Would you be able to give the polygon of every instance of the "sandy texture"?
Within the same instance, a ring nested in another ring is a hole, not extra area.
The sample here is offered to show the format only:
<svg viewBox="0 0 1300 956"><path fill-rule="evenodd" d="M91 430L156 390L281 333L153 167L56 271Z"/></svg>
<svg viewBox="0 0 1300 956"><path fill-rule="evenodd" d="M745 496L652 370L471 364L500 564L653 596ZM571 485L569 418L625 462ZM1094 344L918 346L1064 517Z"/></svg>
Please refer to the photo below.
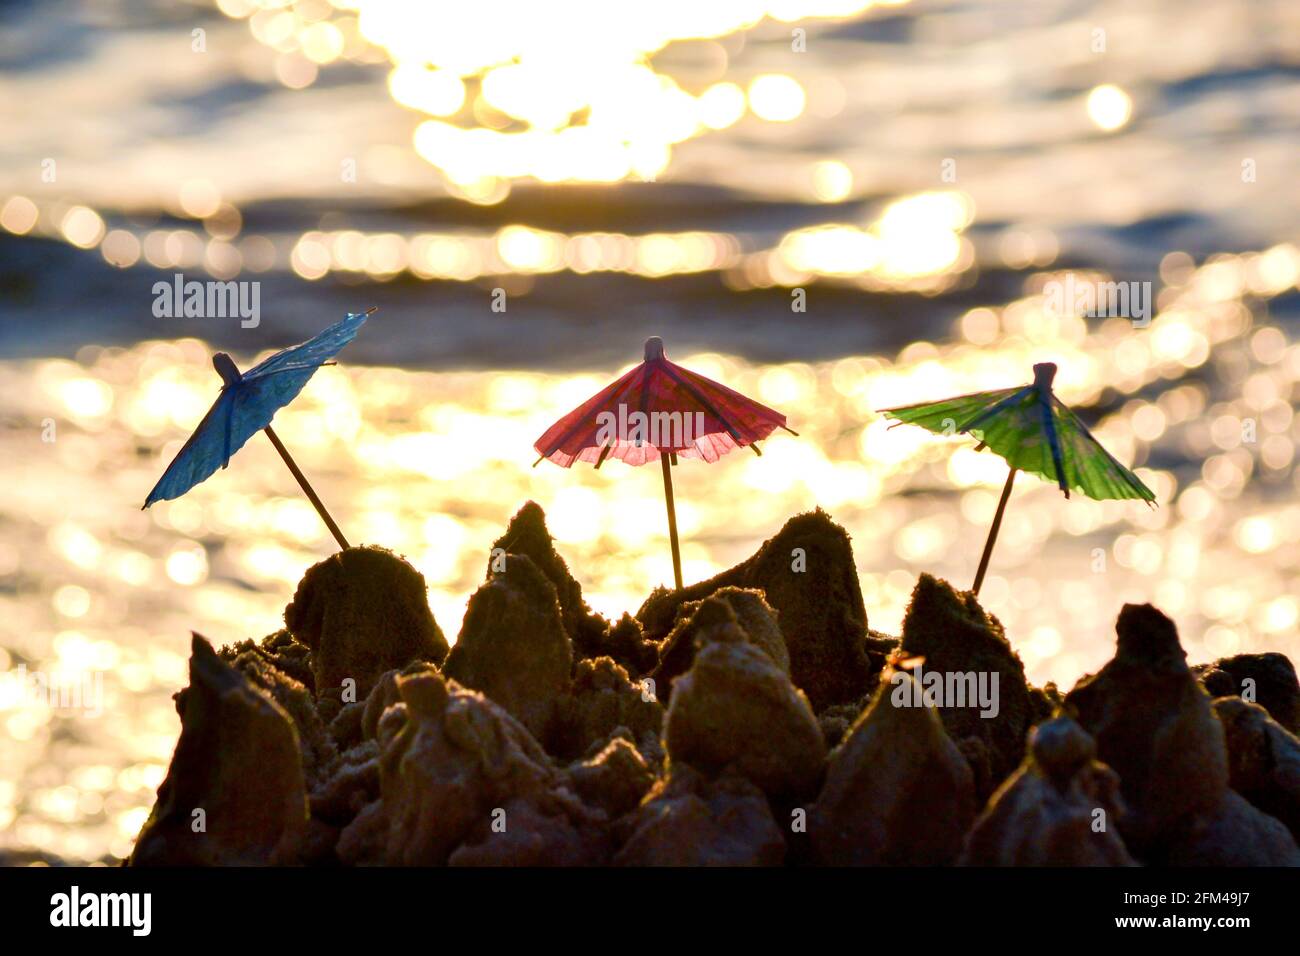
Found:
<svg viewBox="0 0 1300 956"><path fill-rule="evenodd" d="M1296 691L1291 663L1277 655L1249 655L1190 670L1172 622L1149 605L1123 608L1114 659L1063 697L1054 687L1032 688L1002 626L968 594L926 574L917 582L899 639L868 631L846 537L823 512L801 515L733 571L676 594L656 591L638 613L611 623L591 613L547 533L540 509L529 503L516 515L491 558L450 654L427 606L423 580L403 559L375 547L351 549L309 568L286 612L287 629L216 652L199 636L193 641L189 686L176 696L182 728L172 764L130 861L135 864L790 866L825 865L1300 865L1300 741L1283 726ZM934 675L996 677L995 702L933 691ZM788 558L803 547L806 569Z"/></svg>

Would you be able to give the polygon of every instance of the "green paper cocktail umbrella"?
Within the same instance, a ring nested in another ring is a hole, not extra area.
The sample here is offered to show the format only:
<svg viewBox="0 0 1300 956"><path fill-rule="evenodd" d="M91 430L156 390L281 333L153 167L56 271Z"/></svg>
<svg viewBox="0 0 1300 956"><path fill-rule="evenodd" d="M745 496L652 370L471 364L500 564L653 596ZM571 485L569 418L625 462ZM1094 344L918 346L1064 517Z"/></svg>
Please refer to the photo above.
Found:
<svg viewBox="0 0 1300 956"><path fill-rule="evenodd" d="M1053 394L1051 387L1057 368L1053 363L1034 364L1035 381L1027 386L971 394L938 401L882 410L898 423L916 424L940 435L969 434L979 440L978 450L988 447L1007 461L1010 469L983 552L972 591L979 593L1017 471L1026 471L1057 484L1068 499L1072 488L1094 499L1139 499L1154 505L1155 495L1137 476L1108 453L1070 409Z"/></svg>

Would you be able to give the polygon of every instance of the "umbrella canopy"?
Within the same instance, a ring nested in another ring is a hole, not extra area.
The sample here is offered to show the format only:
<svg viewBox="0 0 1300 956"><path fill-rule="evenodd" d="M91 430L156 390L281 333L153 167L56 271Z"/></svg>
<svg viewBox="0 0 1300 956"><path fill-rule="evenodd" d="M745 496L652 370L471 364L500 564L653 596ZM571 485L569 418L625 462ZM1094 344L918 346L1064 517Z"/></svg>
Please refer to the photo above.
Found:
<svg viewBox="0 0 1300 956"><path fill-rule="evenodd" d="M676 587L683 587L670 465L676 465L678 457L698 458L711 463L735 448L748 446L761 455L758 443L778 428L788 429L785 416L729 388L667 360L661 338L653 336L645 341L644 361L550 427L533 445L540 458L568 468L578 461L590 462L598 469L609 456L635 466L659 459L662 469Z"/></svg>
<svg viewBox="0 0 1300 956"><path fill-rule="evenodd" d="M295 398L315 372L341 351L355 336L373 309L364 313L351 314L306 342L279 352L242 374L227 353L215 353L212 363L224 382L219 396L146 498L144 509L158 501L175 499L229 464L230 458L258 431L265 430L344 548L348 546L269 425L276 412Z"/></svg>
<svg viewBox="0 0 1300 956"><path fill-rule="evenodd" d="M1115 459L1097 440L1070 409L1056 397L1050 388L1058 367L1050 362L1034 365L1035 381L1027 386L972 394L934 402L882 410L900 423L916 424L938 434L970 434L1003 458L1013 470L1029 472L1057 485L1068 499L1072 488L1094 499L1139 499L1153 504L1156 496L1134 473Z"/></svg>
<svg viewBox="0 0 1300 956"><path fill-rule="evenodd" d="M636 466L658 459L662 450L685 458L699 458L711 463L736 447L753 446L779 428L787 428L785 416L725 386L667 360L661 338L652 336L645 343L645 361L559 420L538 439L534 447L542 457L566 468L580 460L599 466L608 456Z"/></svg>
<svg viewBox="0 0 1300 956"><path fill-rule="evenodd" d="M1068 499L1072 488L1094 499L1138 499L1154 506L1155 494L1130 470L1120 463L1101 445L1077 417L1051 390L1057 366L1051 363L1034 364L1034 381L1027 386L977 393L938 401L882 410L884 414L900 423L916 424L940 435L969 434L979 440L977 450L989 447L1011 467L991 527L972 590L979 593L1017 471L1026 471L1056 484Z"/></svg>

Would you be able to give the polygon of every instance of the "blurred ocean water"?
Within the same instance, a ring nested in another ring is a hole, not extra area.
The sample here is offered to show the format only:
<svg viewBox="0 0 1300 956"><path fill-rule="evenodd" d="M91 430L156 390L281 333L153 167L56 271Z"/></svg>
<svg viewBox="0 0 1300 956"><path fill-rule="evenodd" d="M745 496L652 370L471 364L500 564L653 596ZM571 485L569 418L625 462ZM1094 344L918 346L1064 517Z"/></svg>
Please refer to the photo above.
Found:
<svg viewBox="0 0 1300 956"><path fill-rule="evenodd" d="M523 500L536 499L595 609L615 617L671 575L657 474L644 469L532 469L531 443L553 419L637 360L646 334L663 334L672 358L783 410L801 436L773 438L763 453L681 468L676 479L687 578L700 579L747 556L794 512L822 505L851 532L872 628L896 633L915 575L925 569L968 585L1006 471L989 454L880 421L879 407L1026 382L1033 361L1057 361L1059 393L1158 494L1160 508L1071 500L1026 478L1020 482L981 598L1005 624L1034 681L1070 683L1109 658L1119 605L1150 600L1175 618L1193 660L1271 648L1300 656L1300 529L1294 405L1300 376L1296 164L1300 133L1300 9L1283 2L995 2L654 4L624 19L561 3L544 19L506 5L169 3L4 3L0 49L0 473L0 817L0 849L37 849L78 860L125 856L162 778L179 728L170 695L183 685L190 629L221 643L272 632L299 576L330 549L330 539L267 443L258 440L187 498L140 512L144 496L215 395L214 347L246 359L308 336L349 310L381 306L362 335L275 423L351 539L402 551L427 576L434 613L450 637L485 569L487 547ZM186 279L260 283L260 318L155 316L155 282ZM1063 277L1152 284L1149 322L1053 309L1044 293ZM69 706L18 675L75 678L103 707Z"/></svg>
<svg viewBox="0 0 1300 956"><path fill-rule="evenodd" d="M340 310L340 284L385 308L387 333L358 344L359 360L438 367L596 367L616 358L649 327L690 348L723 348L767 361L854 355L937 335L965 308L1018 294L1025 272L1065 264L1150 280L1169 251L1195 256L1263 248L1292 238L1300 200L1292 184L1300 129L1300 12L1283 0L1180 2L919 2L872 6L841 0L655 5L605 23L581 3L536 6L507 0L461 5L400 2L196 3L9 3L0 48L7 95L0 104L0 202L19 195L42 210L32 236L48 231L56 244L4 238L0 349L11 355L73 354L79 346L188 335L247 350L294 341ZM227 320L158 320L150 311L152 282L177 271L261 278L266 322L251 330ZM764 11L791 16L820 9L853 11L708 35ZM564 129L532 145L510 139L522 124L497 107ZM484 289L501 285L519 294L507 321L486 311ZM541 64L511 86L509 70L480 64L511 53ZM816 283L812 311L792 323L787 288ZM854 233L809 238L798 233L835 225L875 232L875 246ZM938 193L960 206L922 203L885 215L898 200ZM425 57L453 58L465 81L425 67ZM458 83L462 105L448 116L442 85ZM532 35L560 51L547 60L526 44ZM574 116L559 122L548 112L567 95ZM622 61L653 48L636 72ZM9 210L9 225L26 223L24 207ZM935 300L896 293L949 291ZM646 249L622 240L658 236ZM391 47L365 42L362 27Z"/></svg>

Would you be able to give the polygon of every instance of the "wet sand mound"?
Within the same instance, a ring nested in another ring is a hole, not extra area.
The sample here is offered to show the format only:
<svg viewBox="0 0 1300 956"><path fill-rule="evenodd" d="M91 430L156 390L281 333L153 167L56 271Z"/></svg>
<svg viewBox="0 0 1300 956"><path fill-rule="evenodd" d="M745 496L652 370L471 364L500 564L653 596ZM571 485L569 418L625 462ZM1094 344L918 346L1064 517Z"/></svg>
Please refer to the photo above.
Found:
<svg viewBox="0 0 1300 956"><path fill-rule="evenodd" d="M903 622L900 656L919 658L918 672L944 676L944 692L937 709L946 729L973 766L977 795L984 798L1021 763L1027 734L1035 716L1035 704L1024 675L1023 664L1010 645L999 621L982 610L972 593L956 591L949 583L922 573L915 588ZM982 705L981 690L990 705Z"/></svg>
<svg viewBox="0 0 1300 956"><path fill-rule="evenodd" d="M1292 734L1300 734L1300 686L1294 665L1286 656L1278 653L1237 655L1193 668L1193 672L1212 697L1237 696L1263 707L1276 722Z"/></svg>
<svg viewBox="0 0 1300 956"><path fill-rule="evenodd" d="M307 804L298 737L291 718L274 699L235 669L222 662L204 637L193 635L189 687L177 694L177 708L182 720L182 730L168 775L159 789L157 802L138 839L130 861L132 865L271 865L297 862L307 822Z"/></svg>
<svg viewBox="0 0 1300 956"><path fill-rule="evenodd" d="M935 709L925 699L906 670L888 675L868 709L860 717L845 740L831 756L826 781L810 817L810 835L820 861L835 865L940 865L955 862L977 807L973 777L964 757L948 736Z"/></svg>
<svg viewBox="0 0 1300 956"><path fill-rule="evenodd" d="M1229 761L1230 786L1257 808L1284 823L1300 842L1300 740L1271 718L1263 707L1230 695L1213 701L1214 712L1224 727Z"/></svg>
<svg viewBox="0 0 1300 956"><path fill-rule="evenodd" d="M1170 621L1152 607L1124 607L1115 659L1066 695L1031 687L1003 628L969 595L925 574L918 581L900 640L869 632L846 535L821 511L795 517L752 558L718 577L675 594L659 591L613 625L591 612L549 536L539 507L529 503L498 542L450 652L428 607L423 578L404 560L379 548L352 548L309 568L285 613L287 630L217 651L195 636L188 686L176 696L182 731L171 765L130 861L133 865L951 865L1300 865L1300 741L1286 729L1296 695L1294 667L1278 655L1241 655L1192 672Z"/></svg>
<svg viewBox="0 0 1300 956"><path fill-rule="evenodd" d="M493 573L469 601L462 629L443 669L446 676L483 693L513 715L538 739L545 739L558 699L568 690L573 658L572 646L563 625L554 587L527 555L505 555L500 570Z"/></svg>
<svg viewBox="0 0 1300 956"><path fill-rule="evenodd" d="M1181 865L1275 865L1300 863L1300 854L1285 825L1261 812L1229 788L1229 767L1223 727L1212 708L1210 699L1189 668L1173 622L1150 605L1124 605L1117 622L1116 656L1096 675L1083 678L1064 700L1097 743L1098 757L1120 774L1122 796L1128 808L1120 827L1129 848L1142 862Z"/></svg>
<svg viewBox="0 0 1300 956"><path fill-rule="evenodd" d="M570 572L566 563L556 550L546 525L544 512L534 501L527 501L512 518L505 532L493 543L488 561L487 579L491 578L506 555L526 556L554 587L560 610L562 625L581 656L598 656L602 650L603 640L610 623L591 611L583 598L581 586Z"/></svg>
<svg viewBox="0 0 1300 956"><path fill-rule="evenodd" d="M292 602L285 608L285 622L294 639L310 649L315 695L345 702L350 695L354 702L364 697L383 672L417 658L440 664L447 655L448 645L429 608L425 580L410 564L383 548L357 546L338 553L310 568L297 588Z"/></svg>
<svg viewBox="0 0 1300 956"><path fill-rule="evenodd" d="M551 751L561 758L575 758L600 749L616 736L623 736L633 743L647 761L657 767L663 763L663 752L660 739L664 708L646 683L633 683L623 666L608 656L578 661L569 692L557 702L556 717L549 736Z"/></svg>
<svg viewBox="0 0 1300 956"><path fill-rule="evenodd" d="M612 820L629 813L637 807L647 792L656 782L655 769L649 765L636 747L624 736L614 736L606 746L593 756L569 768L569 775L577 792L588 804L599 808Z"/></svg>
<svg viewBox="0 0 1300 956"><path fill-rule="evenodd" d="M685 765L675 765L664 780L658 782L628 822L630 833L613 860L621 866L778 866L785 860L786 844L762 790L742 776L728 774L712 779Z"/></svg>
<svg viewBox="0 0 1300 956"><path fill-rule="evenodd" d="M269 695L285 712L293 722L302 759L303 773L309 782L315 781L326 774L337 755L337 744L329 733L309 689L274 663L274 659L250 649L223 648L218 654L219 658L240 673L255 687ZM271 635L264 643L278 641L280 635Z"/></svg>
<svg viewBox="0 0 1300 956"><path fill-rule="evenodd" d="M790 661L784 638L777 623L777 612L767 604L761 591L728 586L719 589L705 599L682 603L678 609L677 623L663 643L658 665L648 675L658 692L666 695L677 677L689 670L694 660L697 636L708 623L721 618L736 625L748 641L763 650L784 673L790 675Z"/></svg>
<svg viewBox="0 0 1300 956"><path fill-rule="evenodd" d="M787 649L791 679L807 695L815 710L860 699L872 686L879 667L873 668L863 643L868 634L867 619L848 534L820 509L791 518L777 535L765 542L754 556L711 579L675 592L659 589L650 596L636 615L650 638L661 641L675 628L682 604L700 600L726 587L758 590L775 612Z"/></svg>
<svg viewBox="0 0 1300 956"><path fill-rule="evenodd" d="M729 770L746 778L775 800L798 800L812 795L819 784L826 750L820 728L807 699L767 653L749 641L725 602L712 599L700 610L711 618L699 626L696 652L691 669L674 683L666 717L665 740L670 761L688 764L713 776Z"/></svg>
<svg viewBox="0 0 1300 956"><path fill-rule="evenodd" d="M1138 854L1160 854L1188 819L1214 811L1226 792L1228 775L1222 728L1214 717L1209 698L1189 670L1173 622L1150 605L1124 605L1117 622L1118 643L1115 656L1098 674L1083 678L1064 700L1085 730L1095 738L1099 758L1119 774L1128 812L1123 827L1126 840Z"/></svg>
<svg viewBox="0 0 1300 956"><path fill-rule="evenodd" d="M961 863L970 866L1123 866L1136 865L1119 834L1118 823L1124 812L1117 774L1095 758L1095 742L1076 722L1064 716L1037 725L1031 734L1029 751L1022 766L995 794L969 834Z"/></svg>
<svg viewBox="0 0 1300 956"><path fill-rule="evenodd" d="M464 688L431 670L396 677L398 702L385 709L378 726L380 799L367 806L341 835L339 853L344 862L404 865L511 862L535 865L600 862L604 837L597 825L602 819L567 788L567 781L522 724L484 696Z"/></svg>

